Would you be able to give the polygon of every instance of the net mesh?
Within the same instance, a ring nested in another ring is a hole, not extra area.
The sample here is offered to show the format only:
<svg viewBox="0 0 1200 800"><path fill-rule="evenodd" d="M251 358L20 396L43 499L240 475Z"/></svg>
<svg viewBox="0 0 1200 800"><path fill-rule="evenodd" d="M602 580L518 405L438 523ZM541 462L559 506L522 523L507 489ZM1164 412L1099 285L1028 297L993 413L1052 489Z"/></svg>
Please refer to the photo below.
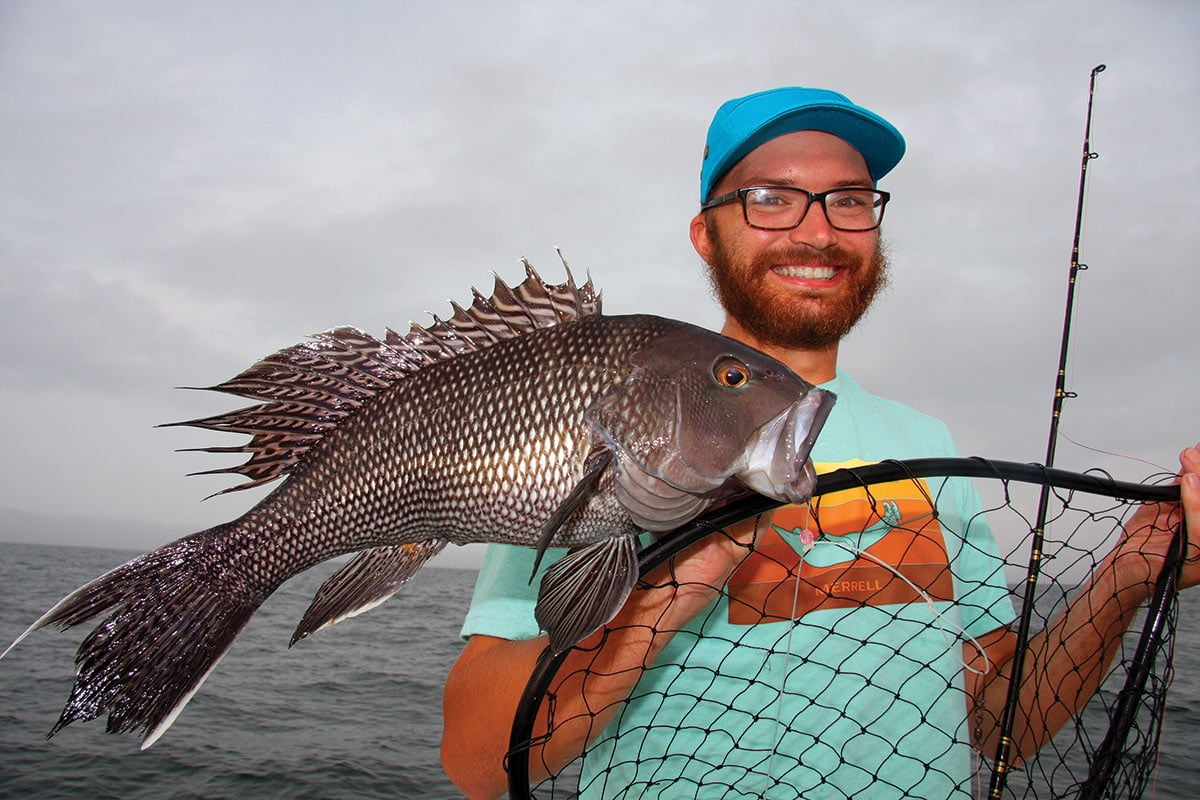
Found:
<svg viewBox="0 0 1200 800"><path fill-rule="evenodd" d="M1047 470L1007 477L1002 465L956 459L941 478L918 477L901 461L888 480L823 483L807 508L787 507L753 513L757 545L745 547L742 564L706 611L678 631L659 623L637 631L610 629L592 650L573 653L569 670L547 654L532 682L515 727L509 772L553 775L515 797L913 797L1139 797L1152 775L1172 663L1177 606L1170 590L1142 605L1102 677L1094 664L1061 667L1052 674L1026 669L1022 688L1052 687L1056 693L1009 696L1016 727L1058 726L1056 717L1069 717L1058 733L1030 757L996 748L1002 717L975 702L974 687L997 667L982 656L997 626L1020 633L1023 616L1029 638L1053 634L1062 614L1123 533L1123 524L1142 502L1164 498L1164 487L1073 476L1083 488L1054 486ZM605 690L613 671L603 656L609 637L666 635L670 642L654 662L619 668L639 674L630 696ZM695 590L669 569L673 555L703 536L728 536L728 520L699 522L689 533L656 543L641 590L677 593ZM584 755L564 766L545 762L545 733L588 740ZM983 503L982 509L962 499L963 484L975 484ZM1084 637L1104 635L1077 620L1068 635ZM1101 687L1080 709L1074 695L1094 691L1088 672ZM1147 569L1148 585L1159 579Z"/></svg>

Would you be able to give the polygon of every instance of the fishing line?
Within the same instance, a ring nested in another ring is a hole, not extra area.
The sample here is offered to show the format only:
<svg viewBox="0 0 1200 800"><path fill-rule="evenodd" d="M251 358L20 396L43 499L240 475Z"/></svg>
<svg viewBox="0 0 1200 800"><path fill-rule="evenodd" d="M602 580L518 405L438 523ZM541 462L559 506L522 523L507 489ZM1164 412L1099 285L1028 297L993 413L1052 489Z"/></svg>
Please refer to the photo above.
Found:
<svg viewBox="0 0 1200 800"><path fill-rule="evenodd" d="M1107 450L1084 444L1074 439L1062 431L1060 426L1059 436L1078 448L1099 454L1127 460L1140 463L1163 471L1164 473L1175 474L1173 470L1160 464L1135 456L1118 452Z"/></svg>
<svg viewBox="0 0 1200 800"><path fill-rule="evenodd" d="M792 646L793 636L797 621L797 614L800 586L800 575L804 561L804 557L813 547L813 533L806 528L801 535L804 550L799 554L799 561L796 566L793 593L791 615L785 640L785 658L777 698L774 718L776 734L767 766L767 775L774 776L773 765L782 743L784 728L782 721L782 712L783 700L790 671L789 663L794 655ZM756 519L756 527L761 517ZM756 528L756 542L758 532Z"/></svg>
<svg viewBox="0 0 1200 800"><path fill-rule="evenodd" d="M977 639L956 623L948 619L944 611L939 611L936 606L936 600L926 591L915 583L895 567L864 549L836 540L830 540L829 544L849 552L854 555L866 558L882 566L909 586L925 603L937 627L948 644L962 640L968 641L976 650L983 659L985 667L981 670L972 667L962 658L964 669L978 675L984 675L989 673L991 664L986 651Z"/></svg>
<svg viewBox="0 0 1200 800"><path fill-rule="evenodd" d="M935 598L896 567L865 549L845 542L838 538L825 537L820 539L824 545L838 548L855 557L869 560L879 565L906 584L924 603L948 647L956 647L960 641L967 641L982 658L983 668L976 668L963 657L961 649L958 649L958 657L964 671L981 676L988 674L994 666L982 644L964 628L946 615L950 608L938 610ZM796 567L792 603L791 621L784 642L784 653L789 660L793 657L792 638L796 625L801 573L807 555L815 548L819 535L806 528L800 532L801 549ZM767 775L773 775L773 764L781 745L785 727L782 721L782 709L787 679L790 674L789 664L785 662L775 706L774 718L776 734L767 766ZM758 535L756 520L756 541Z"/></svg>

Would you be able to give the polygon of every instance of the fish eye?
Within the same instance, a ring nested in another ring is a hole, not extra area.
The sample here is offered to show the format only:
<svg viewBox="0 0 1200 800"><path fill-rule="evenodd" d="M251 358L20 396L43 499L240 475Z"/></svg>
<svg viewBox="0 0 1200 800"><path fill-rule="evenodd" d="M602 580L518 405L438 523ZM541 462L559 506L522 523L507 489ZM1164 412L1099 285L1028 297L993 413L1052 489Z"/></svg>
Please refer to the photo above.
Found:
<svg viewBox="0 0 1200 800"><path fill-rule="evenodd" d="M751 373L748 367L735 359L726 357L718 360L714 365L713 374L719 384L727 388L734 389L740 388L749 382Z"/></svg>

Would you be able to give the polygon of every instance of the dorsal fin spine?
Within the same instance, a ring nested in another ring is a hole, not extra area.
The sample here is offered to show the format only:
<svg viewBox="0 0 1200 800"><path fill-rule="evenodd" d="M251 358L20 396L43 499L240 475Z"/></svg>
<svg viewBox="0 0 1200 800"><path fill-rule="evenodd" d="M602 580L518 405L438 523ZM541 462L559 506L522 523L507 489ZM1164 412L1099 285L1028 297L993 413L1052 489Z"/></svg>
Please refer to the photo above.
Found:
<svg viewBox="0 0 1200 800"><path fill-rule="evenodd" d="M490 298L472 288L472 302L467 308L451 301L452 315L445 320L435 315L428 328L414 323L405 337L388 328L382 340L348 325L324 331L266 357L226 382L207 388L264 402L247 408L176 424L250 435L250 441L239 447L192 448L209 452L250 453L250 458L241 465L192 474L238 473L249 480L216 493L221 494L268 483L291 472L326 433L387 388L424 368L531 332L600 313L600 296L589 279L578 287L564 257L567 281L557 286L544 283L528 260L522 259L527 277L515 287L509 287L497 274Z"/></svg>

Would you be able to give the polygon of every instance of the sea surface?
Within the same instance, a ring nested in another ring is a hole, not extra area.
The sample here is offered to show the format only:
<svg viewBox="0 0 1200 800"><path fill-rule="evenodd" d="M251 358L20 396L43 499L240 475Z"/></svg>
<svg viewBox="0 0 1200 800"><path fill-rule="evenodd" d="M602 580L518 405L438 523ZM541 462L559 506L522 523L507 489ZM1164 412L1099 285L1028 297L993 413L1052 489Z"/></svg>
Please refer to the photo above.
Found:
<svg viewBox="0 0 1200 800"><path fill-rule="evenodd" d="M48 741L44 737L57 718L71 689L74 652L86 630L36 632L0 662L0 798L138 798L149 800L200 798L458 798L439 767L440 704L442 681L462 646L457 634L475 581L474 571L432 568L420 572L398 595L376 610L318 633L289 650L285 644L327 569L305 573L287 584L269 599L167 734L149 750L139 751L137 737L104 734L104 721L72 724ZM0 543L0 651L63 595L137 554L111 550ZM1157 775L1144 797L1165 800L1193 799L1200 765L1200 596L1186 595L1176 643L1176 674L1165 719Z"/></svg>
<svg viewBox="0 0 1200 800"><path fill-rule="evenodd" d="M155 800L202 798L461 798L440 769L441 691L445 676L463 646L458 634L475 583L475 571L438 568L423 569L396 597L371 612L315 634L289 650L286 643L321 581L333 570L319 568L294 578L269 598L164 737L144 752L136 736L105 734L103 720L72 724L47 741L45 736L57 719L72 687L74 651L91 625L64 632L49 627L32 635L0 661L0 798L113 798ZM0 543L0 651L64 595L139 553L97 549Z"/></svg>

